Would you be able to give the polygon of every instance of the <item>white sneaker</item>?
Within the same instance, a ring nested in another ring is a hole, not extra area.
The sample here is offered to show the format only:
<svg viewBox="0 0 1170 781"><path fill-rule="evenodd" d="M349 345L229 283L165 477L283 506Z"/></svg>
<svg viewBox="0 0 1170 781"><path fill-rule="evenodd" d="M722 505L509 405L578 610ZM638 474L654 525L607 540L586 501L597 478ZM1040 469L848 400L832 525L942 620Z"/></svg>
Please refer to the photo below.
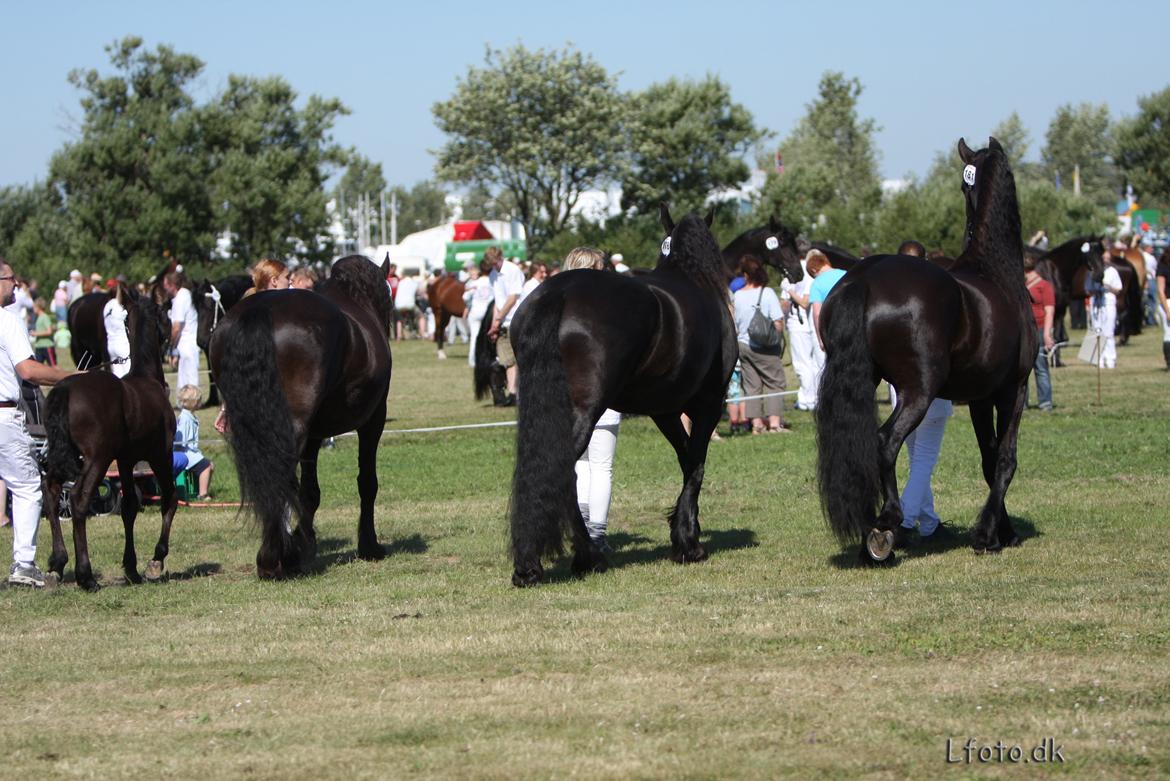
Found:
<svg viewBox="0 0 1170 781"><path fill-rule="evenodd" d="M43 588L45 585L45 577L41 570L33 563L26 564L18 563L14 563L10 570L10 574L7 581L9 585L29 586L35 588Z"/></svg>

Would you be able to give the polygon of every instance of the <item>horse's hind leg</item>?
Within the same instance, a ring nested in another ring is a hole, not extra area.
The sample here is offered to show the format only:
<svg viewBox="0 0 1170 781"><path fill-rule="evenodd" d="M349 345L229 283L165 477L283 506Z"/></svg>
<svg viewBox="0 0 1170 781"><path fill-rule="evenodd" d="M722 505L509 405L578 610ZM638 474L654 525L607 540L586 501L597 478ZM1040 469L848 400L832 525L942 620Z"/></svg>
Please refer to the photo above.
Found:
<svg viewBox="0 0 1170 781"><path fill-rule="evenodd" d="M109 462L99 459L90 459L75 484L71 497L72 526L76 560L75 573L78 585L88 591L97 591L99 586L93 574L89 555L86 528L87 517L96 487L103 477Z"/></svg>
<svg viewBox="0 0 1170 781"><path fill-rule="evenodd" d="M162 578L165 567L165 560L169 552L169 538L173 521L178 505L178 500L174 485L173 468L169 449L149 461L160 487L161 515L162 520L159 538L153 556L143 573L146 580L156 582Z"/></svg>
<svg viewBox="0 0 1170 781"><path fill-rule="evenodd" d="M385 550L378 540L374 522L374 507L379 485L378 484L376 457L380 438L385 424L386 403L382 401L359 430L359 471L357 481L359 490L361 507L358 530L358 557L369 560L379 560L385 557Z"/></svg>
<svg viewBox="0 0 1170 781"><path fill-rule="evenodd" d="M895 408L889 419L880 428L878 438L878 459L883 499L882 507L875 521L874 528L868 530L863 538L860 556L863 564L890 564L894 562L893 548L896 531L903 521L902 507L896 479L896 464L898 455L905 440L923 420L932 400L931 395L915 390L905 390L898 393Z"/></svg>
<svg viewBox="0 0 1170 781"><path fill-rule="evenodd" d="M444 348L446 332L451 316L440 304L436 317L436 330L434 338L437 345L437 357L441 360L447 358Z"/></svg>
<svg viewBox="0 0 1170 781"><path fill-rule="evenodd" d="M134 465L133 461L119 458L117 462L122 492L121 515L124 526L124 550L122 562L123 570L128 582L135 584L142 584L142 577L138 574L136 550L134 539L134 527L137 514L139 509L137 492L134 485L133 470Z"/></svg>
<svg viewBox="0 0 1170 781"><path fill-rule="evenodd" d="M52 536L52 549L48 562L49 572L55 575L58 583L64 580L64 568L68 561L68 555L61 528L60 515L60 499L62 492L62 485L59 481L46 477L43 481L43 493L45 505L44 509L48 517Z"/></svg>
<svg viewBox="0 0 1170 781"><path fill-rule="evenodd" d="M688 437L678 414L659 415L653 418L660 430L674 448L683 474L683 487L669 516L672 549L671 558L678 563L691 563L707 559L707 552L699 541L698 498L705 471L705 459L711 434L720 417L716 414L691 414L691 432Z"/></svg>
<svg viewBox="0 0 1170 781"><path fill-rule="evenodd" d="M315 514L320 504L321 494L317 471L319 452L323 441L318 438L309 438L302 451L299 491L299 501L301 512L299 523L293 534L294 545L298 547L303 567L315 560L317 548L316 535L314 526Z"/></svg>

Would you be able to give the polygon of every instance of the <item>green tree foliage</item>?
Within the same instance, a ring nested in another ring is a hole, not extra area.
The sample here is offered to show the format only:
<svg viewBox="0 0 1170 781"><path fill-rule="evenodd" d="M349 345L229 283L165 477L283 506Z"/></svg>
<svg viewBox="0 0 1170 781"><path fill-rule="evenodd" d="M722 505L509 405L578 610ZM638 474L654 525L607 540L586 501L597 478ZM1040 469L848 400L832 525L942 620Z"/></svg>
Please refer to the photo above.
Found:
<svg viewBox="0 0 1170 781"><path fill-rule="evenodd" d="M379 198L381 193L388 190L381 163L374 163L354 150L350 150L345 163L345 172L340 179L332 195L337 199L339 209L346 210L354 208L364 196L369 196L376 209L380 204Z"/></svg>
<svg viewBox="0 0 1170 781"><path fill-rule="evenodd" d="M28 277L42 276L48 279L66 278L74 260L65 252L70 243L70 226L59 195L56 191L43 184L37 184L29 187L7 187L0 190L0 255L10 262L21 276Z"/></svg>
<svg viewBox="0 0 1170 781"><path fill-rule="evenodd" d="M826 238L853 250L873 240L881 198L881 182L877 167L878 158L873 138L877 128L872 119L860 119L856 105L864 87L857 78L847 79L842 73L829 71L823 75L818 88L818 97L808 105L806 114L780 147L785 167L783 174L770 173L761 201L763 212L779 214L783 220L813 238Z"/></svg>
<svg viewBox="0 0 1170 781"><path fill-rule="evenodd" d="M1046 144L1041 153L1046 175L1052 182L1059 176L1062 188L1073 189L1074 171L1079 165L1082 195L1103 207L1115 205L1121 182L1113 161L1114 143L1108 106L1083 103L1075 107L1070 104L1060 106L1049 125L1046 137Z"/></svg>
<svg viewBox="0 0 1170 781"><path fill-rule="evenodd" d="M521 45L505 50L487 49L484 68L471 68L458 82L451 98L432 107L437 125L448 137L437 153L437 174L442 181L484 185L490 189L506 191L515 203L517 218L527 227L529 240L536 246L562 229L582 192L621 177L624 137L618 130L624 100L616 88L616 80L599 63L571 47L555 52L531 51Z"/></svg>
<svg viewBox="0 0 1170 781"><path fill-rule="evenodd" d="M496 194L482 184L473 184L462 198L461 214L463 219L504 220L511 220L517 213L516 206L507 190Z"/></svg>
<svg viewBox="0 0 1170 781"><path fill-rule="evenodd" d="M296 255L312 260L328 259L333 250L325 237L328 226L324 185L330 167L345 165L347 153L332 141L330 131L336 118L349 112L338 100L310 96L303 109L296 108L297 93L280 77L255 78L232 75L225 91L201 112L214 172L210 180L211 202L221 208L220 223L232 233L231 256L247 264L268 256L280 258Z"/></svg>
<svg viewBox="0 0 1170 781"><path fill-rule="evenodd" d="M56 153L51 160L49 185L62 194L69 222L67 254L86 266L107 273L131 270L139 274L152 272L165 250L178 257L205 257L213 239L211 210L205 184L211 169L203 151L201 131L187 86L201 71L204 64L194 56L178 53L165 45L147 52L139 38L129 37L107 47L115 73L106 77L95 70L71 72L68 80L83 92L81 103L84 113L79 138Z"/></svg>
<svg viewBox="0 0 1170 781"><path fill-rule="evenodd" d="M447 192L434 182L427 179L417 183L409 189L403 186L395 186L391 191L396 195L398 208L397 228L399 237L443 224L450 218L452 213L446 202Z"/></svg>
<svg viewBox="0 0 1170 781"><path fill-rule="evenodd" d="M682 81L674 79L653 85L631 97L627 114L630 139L630 170L623 181L622 206L648 214L656 213L658 202L667 201L678 211L699 209L713 190L737 185L745 180L751 172L742 158L764 135L755 127L752 115L745 107L732 101L729 87L716 77L709 76L701 81Z"/></svg>
<svg viewBox="0 0 1170 781"><path fill-rule="evenodd" d="M992 131L990 135L998 140L1006 153L1013 172L1018 180L1023 175L1031 173L1024 159L1030 145L1030 135L1017 112L1013 111L1010 115L996 126Z"/></svg>
<svg viewBox="0 0 1170 781"><path fill-rule="evenodd" d="M1139 114L1122 122L1117 132L1118 161L1143 201L1165 207L1170 207L1170 86L1159 92L1139 98Z"/></svg>

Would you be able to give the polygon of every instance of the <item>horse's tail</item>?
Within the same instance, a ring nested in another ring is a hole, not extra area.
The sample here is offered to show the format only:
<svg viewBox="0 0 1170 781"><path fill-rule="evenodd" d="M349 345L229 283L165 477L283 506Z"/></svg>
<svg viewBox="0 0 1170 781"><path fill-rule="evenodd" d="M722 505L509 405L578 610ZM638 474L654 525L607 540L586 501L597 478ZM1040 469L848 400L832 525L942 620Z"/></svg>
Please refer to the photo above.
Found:
<svg viewBox="0 0 1170 781"><path fill-rule="evenodd" d="M287 510L299 511L297 478L298 452L287 399L279 379L271 313L266 308L254 306L240 317L226 336L217 382L226 401L229 444L232 448L239 482L242 506L251 505L251 512L265 528L273 524L283 524Z"/></svg>
<svg viewBox="0 0 1170 781"><path fill-rule="evenodd" d="M62 482L76 479L80 474L80 464L81 454L72 437L69 419L69 406L70 388L68 384L62 384L55 388L47 397L45 424L47 439L47 450L45 468L46 473L50 478Z"/></svg>
<svg viewBox="0 0 1170 781"><path fill-rule="evenodd" d="M562 552L565 532L576 510L574 464L578 455L573 448L572 412L568 383L561 356L559 334L564 302L563 296L551 295L532 300L525 309L521 330L512 329L513 345L520 368L516 455L511 504L511 540L513 557L517 563L538 563L541 557Z"/></svg>
<svg viewBox="0 0 1170 781"><path fill-rule="evenodd" d="M817 397L816 417L818 446L817 469L822 510L832 531L843 545L860 538L865 527L872 524L879 495L878 432L874 393L874 366L867 342L865 325L866 289L862 279L854 284L848 284L834 294L828 316L822 320L826 359Z"/></svg>
<svg viewBox="0 0 1170 781"><path fill-rule="evenodd" d="M480 326L473 348L475 352L475 366L473 372L474 393L477 400L485 398L490 392L492 363L496 360L495 346L487 334L494 315L494 302L490 302Z"/></svg>

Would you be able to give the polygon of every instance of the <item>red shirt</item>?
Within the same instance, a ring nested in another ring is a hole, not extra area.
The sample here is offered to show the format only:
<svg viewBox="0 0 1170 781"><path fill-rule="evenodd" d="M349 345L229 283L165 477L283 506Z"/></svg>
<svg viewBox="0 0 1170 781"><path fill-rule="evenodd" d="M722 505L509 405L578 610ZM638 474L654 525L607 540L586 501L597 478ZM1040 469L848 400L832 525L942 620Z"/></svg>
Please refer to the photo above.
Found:
<svg viewBox="0 0 1170 781"><path fill-rule="evenodd" d="M1038 277L1036 281L1027 285L1027 289L1031 300L1033 313L1037 327L1043 329L1045 318L1044 307L1055 307L1054 291L1050 283L1043 279Z"/></svg>

